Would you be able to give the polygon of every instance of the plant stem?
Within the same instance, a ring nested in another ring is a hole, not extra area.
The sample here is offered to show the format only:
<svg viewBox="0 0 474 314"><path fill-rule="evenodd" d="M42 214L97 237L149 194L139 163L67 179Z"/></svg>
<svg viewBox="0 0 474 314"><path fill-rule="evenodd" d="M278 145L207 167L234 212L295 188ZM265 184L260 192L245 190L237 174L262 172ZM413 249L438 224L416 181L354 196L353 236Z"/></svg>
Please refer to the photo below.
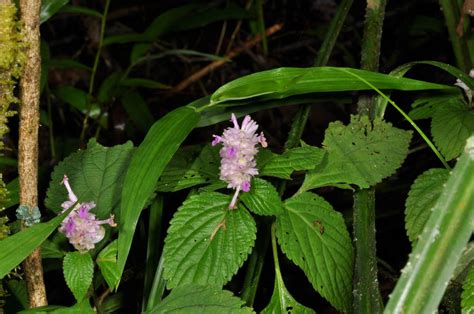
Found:
<svg viewBox="0 0 474 314"><path fill-rule="evenodd" d="M354 193L353 227L355 250L355 260L353 286L353 309L354 313L381 313L383 310L383 305L379 290L377 274L378 274L376 252L375 206L375 188L371 188L367 190L358 189ZM385 13L386 0L368 0L367 3L363 37L361 48L361 69L372 71L378 71L383 21ZM361 95L358 102L358 114L373 117L376 110L375 106L378 104L373 96Z"/></svg>
<svg viewBox="0 0 474 314"><path fill-rule="evenodd" d="M106 0L103 14L101 20L101 26L98 47L95 57L90 79L89 84L87 104L88 108L86 114L84 118L79 142L82 144L84 140L86 129L87 131L89 117L92 106L91 99L94 89L94 84L101 53L102 51L103 41L108 12L110 4L110 0Z"/></svg>
<svg viewBox="0 0 474 314"><path fill-rule="evenodd" d="M448 0L440 0L440 4L442 11L444 15L451 43L454 53L456 61L457 66L463 70L464 72L468 72L472 66L469 51L464 37L459 37L456 31L456 28L460 19L460 11L456 1Z"/></svg>
<svg viewBox="0 0 474 314"><path fill-rule="evenodd" d="M375 228L375 193L374 189L369 189L365 190L359 190L354 193L354 241L356 249L356 257L354 279L354 300L353 308L355 313L381 313L383 308L378 286L377 275L377 270Z"/></svg>
<svg viewBox="0 0 474 314"><path fill-rule="evenodd" d="M318 67L326 65L329 59L341 29L343 25L349 10L354 0L343 0L340 4L333 19L332 20L327 33L316 58L314 66ZM298 146L304 129L308 119L311 107L311 103L300 106L300 107L295 117L285 145L285 148L289 149Z"/></svg>
<svg viewBox="0 0 474 314"><path fill-rule="evenodd" d="M26 47L26 59L20 84L20 99L21 103L20 114L19 144L18 163L20 194L20 204L33 208L37 206L38 202L38 145L40 90L40 74L41 70L39 17L41 4L41 0L20 0L21 18L24 28ZM47 305L46 290L44 283L40 251L38 247L32 254L25 259L24 266L26 280L30 307L37 307Z"/></svg>

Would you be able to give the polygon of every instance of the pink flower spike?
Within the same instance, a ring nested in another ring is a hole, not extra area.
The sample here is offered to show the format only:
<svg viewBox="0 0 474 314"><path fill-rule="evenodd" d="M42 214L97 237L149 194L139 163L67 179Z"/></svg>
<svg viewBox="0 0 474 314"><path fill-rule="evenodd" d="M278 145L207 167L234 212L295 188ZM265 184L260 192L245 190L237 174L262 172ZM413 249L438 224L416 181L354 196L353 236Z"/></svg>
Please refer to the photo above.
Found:
<svg viewBox="0 0 474 314"><path fill-rule="evenodd" d="M72 190L72 189L69 183L68 177L65 174L61 182L66 188L68 192L68 196L69 200L62 203L61 207L62 206L64 210L67 210L68 209L78 201L78 199L77 197Z"/></svg>
<svg viewBox="0 0 474 314"><path fill-rule="evenodd" d="M224 130L222 136L214 135L213 144L222 143L223 146L220 151L221 160L220 173L220 179L228 183L227 187L236 190L229 207L234 209L240 191L247 192L250 190L250 186L251 178L259 173L256 167L255 155L258 153L257 143L264 147L268 146L262 131L259 136L256 133L259 125L247 114L244 118L240 127L236 117L233 113L230 120L235 125Z"/></svg>

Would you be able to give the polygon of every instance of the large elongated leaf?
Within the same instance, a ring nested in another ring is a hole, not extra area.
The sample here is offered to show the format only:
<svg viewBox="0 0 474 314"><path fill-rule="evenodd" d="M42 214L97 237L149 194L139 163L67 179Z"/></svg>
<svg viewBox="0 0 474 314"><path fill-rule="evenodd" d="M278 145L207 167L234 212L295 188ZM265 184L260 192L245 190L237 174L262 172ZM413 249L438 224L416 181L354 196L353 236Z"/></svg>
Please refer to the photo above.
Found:
<svg viewBox="0 0 474 314"><path fill-rule="evenodd" d="M458 261L473 232L474 210L474 175L474 135L468 139L464 152L449 177L445 187L434 208L401 275L385 309L385 313L431 313L436 311L449 281L455 270Z"/></svg>
<svg viewBox="0 0 474 314"><path fill-rule="evenodd" d="M277 237L283 251L291 260L303 270L315 289L336 308L343 311L350 312L352 293L353 251L350 237L341 214L335 211L329 203L315 194L306 192L289 199L284 203L286 211L277 217Z"/></svg>
<svg viewBox="0 0 474 314"><path fill-rule="evenodd" d="M58 212L62 209L61 204L68 199L66 188L60 184L64 175L68 176L73 190L81 202L87 202L92 201L96 203L95 213L101 218L105 218L111 213L112 209L117 208L120 198L120 193L125 175L125 171L129 164L133 150L133 146L130 141L125 144L112 147L104 147L93 140L88 143L87 149L79 151L69 156L56 166L51 176L51 182L47 194L45 205L53 211Z"/></svg>
<svg viewBox="0 0 474 314"><path fill-rule="evenodd" d="M271 176L286 179L291 179L290 175L295 171L314 169L323 159L325 152L323 149L311 146L306 146L304 147L294 148L281 155L277 155L265 164L260 174L263 176Z"/></svg>
<svg viewBox="0 0 474 314"><path fill-rule="evenodd" d="M9 273L12 269L18 265L53 232L70 211L66 211L66 212L45 223L40 223L23 230L0 241L0 278L2 278Z"/></svg>
<svg viewBox="0 0 474 314"><path fill-rule="evenodd" d="M118 266L120 276L123 271L128 254L132 241L135 228L141 211L154 190L157 182L163 170L174 154L180 145L192 130L199 120L199 115L196 111L189 107L181 107L169 113L153 125L134 155L126 175L122 193L122 200L119 221L120 228L118 242Z"/></svg>
<svg viewBox="0 0 474 314"><path fill-rule="evenodd" d="M227 101L246 99L264 95L266 99L283 98L296 95L320 92L337 92L344 91L367 90L372 88L355 76L359 76L379 89L418 90L434 89L451 90L456 90L451 86L436 84L404 78L399 78L388 75L367 71L347 68L325 67L314 67L312 68L280 68L251 74L237 79L226 84L218 89L211 97L211 103L219 103Z"/></svg>
<svg viewBox="0 0 474 314"><path fill-rule="evenodd" d="M232 295L231 291L222 290L217 286L186 285L173 289L170 295L148 312L144 313L180 313L184 314L189 313L201 313L205 314L226 313L236 313L254 313L249 307L243 307L244 302L238 298Z"/></svg>
<svg viewBox="0 0 474 314"><path fill-rule="evenodd" d="M327 185L355 184L362 188L367 188L379 182L384 178L394 173L397 168L401 165L407 154L412 132L394 128L391 124L378 119L370 122L368 116L352 116L350 125L345 126L339 121L331 123L326 130L323 146L327 151L327 160L314 170L307 173L304 183L299 191L303 191Z"/></svg>
<svg viewBox="0 0 474 314"><path fill-rule="evenodd" d="M447 105L439 106L433 114L431 129L434 141L436 145L448 161L459 156L463 148L468 137L474 134L474 109L468 107L465 103L457 101L459 102L452 102Z"/></svg>
<svg viewBox="0 0 474 314"><path fill-rule="evenodd" d="M45 22L55 14L64 6L70 1L68 0L43 0L42 2L41 0L40 19L40 23L44 23Z"/></svg>
<svg viewBox="0 0 474 314"><path fill-rule="evenodd" d="M443 189L443 185L447 180L449 175L449 171L445 169L430 169L419 176L411 187L406 203L405 218L407 233L410 240L414 245L417 238L421 233L432 212L431 210L440 196Z"/></svg>
<svg viewBox="0 0 474 314"><path fill-rule="evenodd" d="M229 210L230 196L212 192L208 192L193 196L184 202L172 218L165 241L164 252L164 276L168 280L167 284L168 288L189 284L197 284L204 285L211 284L222 286L233 276L242 265L253 247L256 236L256 227L255 222L246 209L240 206L234 210Z"/></svg>
<svg viewBox="0 0 474 314"><path fill-rule="evenodd" d="M281 199L275 187L269 182L259 178L254 178L252 181L252 185L250 191L245 193L241 194L240 198L244 203L247 208L253 212L259 215L276 215L280 214L283 210Z"/></svg>
<svg viewBox="0 0 474 314"><path fill-rule="evenodd" d="M90 286L92 282L93 272L94 267L92 258L90 253L82 253L75 251L77 252L70 252L64 257L63 264L63 271L66 282L68 286L73 293L75 298L79 302L85 297Z"/></svg>

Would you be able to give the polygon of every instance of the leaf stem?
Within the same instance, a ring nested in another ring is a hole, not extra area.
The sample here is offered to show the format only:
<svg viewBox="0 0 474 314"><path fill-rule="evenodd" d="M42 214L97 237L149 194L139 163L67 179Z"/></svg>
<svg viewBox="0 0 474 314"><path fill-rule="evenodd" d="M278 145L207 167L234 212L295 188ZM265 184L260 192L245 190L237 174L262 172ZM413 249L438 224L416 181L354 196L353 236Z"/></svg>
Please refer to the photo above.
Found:
<svg viewBox="0 0 474 314"><path fill-rule="evenodd" d="M101 18L101 25L99 39L98 48L96 53L92 70L89 83L87 103L87 110L86 114L84 118L79 142L83 143L86 131L88 126L88 122L90 114L92 107L91 99L94 89L95 78L102 50L105 31L106 22L110 4L110 0L106 0L105 4L104 11Z"/></svg>

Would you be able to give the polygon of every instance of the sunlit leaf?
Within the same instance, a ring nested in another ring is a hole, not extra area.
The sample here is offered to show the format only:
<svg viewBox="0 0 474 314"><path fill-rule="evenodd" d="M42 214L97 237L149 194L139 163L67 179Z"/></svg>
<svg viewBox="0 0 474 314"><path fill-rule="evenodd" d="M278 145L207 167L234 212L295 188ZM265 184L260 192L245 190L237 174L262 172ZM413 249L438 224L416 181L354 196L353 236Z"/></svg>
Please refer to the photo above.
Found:
<svg viewBox="0 0 474 314"><path fill-rule="evenodd" d="M186 285L178 287L172 290L169 296L168 296L148 312L144 313L183 313L200 313L205 314L226 313L233 314L254 313L249 307L244 307L244 302L233 295L230 291L223 290L217 286Z"/></svg>
<svg viewBox="0 0 474 314"><path fill-rule="evenodd" d="M339 121L331 123L326 130L323 146L327 153L325 161L307 174L300 192L323 186L343 184L354 184L362 188L368 188L394 173L401 165L407 154L412 132L395 128L391 124L378 119L370 122L368 116L352 116L350 125L345 126Z"/></svg>
<svg viewBox="0 0 474 314"><path fill-rule="evenodd" d="M67 189L59 183L63 180L64 175L67 175L73 190L81 202L88 202L92 201L96 203L96 208L92 210L97 214L99 218L107 218L113 209L117 208L120 200L120 194L126 170L129 164L133 149L132 142L112 147L106 147L102 146L93 140L88 143L87 149L82 150L70 155L57 165L51 175L51 182L47 192L47 197L44 204L53 211L58 212L62 210L61 204L68 199Z"/></svg>
<svg viewBox="0 0 474 314"><path fill-rule="evenodd" d="M81 253L76 251L67 253L63 261L63 269L64 277L68 286L73 293L75 298L79 302L85 297L90 286L92 282L94 265L90 253Z"/></svg>
<svg viewBox="0 0 474 314"><path fill-rule="evenodd" d="M341 214L335 211L329 203L315 194L306 192L287 200L284 204L286 211L277 217L277 237L282 249L286 256L302 269L314 288L338 310L349 312L351 307L352 291L353 256L352 242Z"/></svg>
<svg viewBox="0 0 474 314"><path fill-rule="evenodd" d="M445 169L430 169L419 176L411 187L406 203L405 219L407 232L409 238L412 243L415 243L416 239L421 233L432 212L432 209L442 192L444 183L447 181L449 175L449 171Z"/></svg>
<svg viewBox="0 0 474 314"><path fill-rule="evenodd" d="M242 265L253 247L256 236L256 223L246 209L240 206L232 210L228 208L231 200L229 196L213 192L207 192L191 197L183 203L171 220L163 251L164 257L164 275L167 280L167 287L172 288L182 285L191 284L210 285L224 286Z"/></svg>

